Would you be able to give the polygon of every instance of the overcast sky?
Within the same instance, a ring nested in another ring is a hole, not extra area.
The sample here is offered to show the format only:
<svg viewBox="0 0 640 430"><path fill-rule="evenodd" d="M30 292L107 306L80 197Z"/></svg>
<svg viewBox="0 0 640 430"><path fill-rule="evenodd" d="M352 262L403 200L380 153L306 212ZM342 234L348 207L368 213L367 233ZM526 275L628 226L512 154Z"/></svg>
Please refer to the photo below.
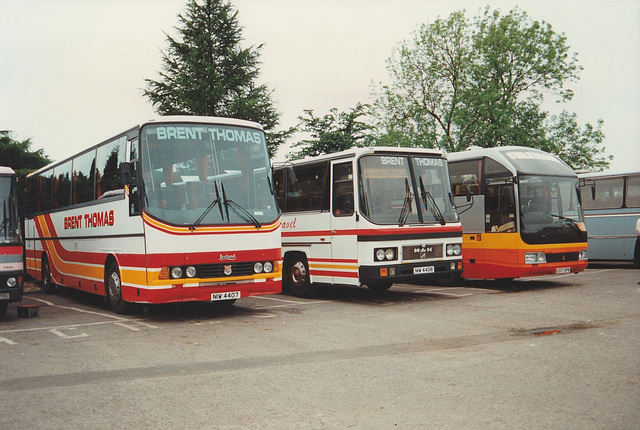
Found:
<svg viewBox="0 0 640 430"><path fill-rule="evenodd" d="M565 33L569 45L583 67L580 81L572 86L576 97L564 108L577 113L580 124L604 119L606 153L614 156L612 169L637 170L640 166L640 0L524 0L520 1L424 0L232 0L238 11L246 46L263 44L260 82L274 90L273 98L282 116L281 127L287 128L296 124L304 109L313 109L317 115L325 114L332 107L347 111L359 102L371 102L371 82L387 82L386 60L401 41L409 38L421 23L432 23L437 17L446 18L453 10L466 9L468 18L479 14L486 4L506 12L517 5L532 18L550 23L556 32ZM31 138L35 149L41 148L54 160L60 160L108 138L155 115L151 105L142 95L145 78L156 79L161 65L161 51L167 48L165 32L173 35L178 13L183 11L187 0L0 0L0 130L12 130L18 140Z"/></svg>

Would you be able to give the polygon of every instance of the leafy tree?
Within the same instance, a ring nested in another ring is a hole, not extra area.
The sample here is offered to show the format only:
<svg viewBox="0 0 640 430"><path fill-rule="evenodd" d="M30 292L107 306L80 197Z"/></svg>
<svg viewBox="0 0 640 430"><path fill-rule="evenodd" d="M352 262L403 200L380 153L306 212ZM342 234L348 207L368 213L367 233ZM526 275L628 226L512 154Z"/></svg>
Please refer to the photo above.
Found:
<svg viewBox="0 0 640 430"><path fill-rule="evenodd" d="M565 103L574 96L567 84L577 81L581 70L575 53L571 53L564 35L556 33L548 23L531 20L526 13L516 8L504 15L487 7L482 15L470 22L462 11L453 12L447 19L438 19L430 25L423 25L411 40L403 42L387 62L392 84L379 88L375 106L378 127L384 130L378 138L383 142L396 140L400 145L436 147L452 152L462 150L472 145L485 147L517 145L547 149L561 156L573 166L605 168L609 158L603 156L604 148L599 148L603 138L601 119L596 128L588 123L580 133L575 115L564 112L558 116L551 116L541 108L546 98ZM567 127L570 122L576 127Z"/></svg>
<svg viewBox="0 0 640 430"><path fill-rule="evenodd" d="M34 151L31 148L32 143L30 138L21 141L15 140L11 131L0 131L0 165L10 167L15 171L18 179L18 204L21 213L24 213L24 196L26 184L26 176L30 173L49 164L52 161L44 153L43 149L39 149Z"/></svg>
<svg viewBox="0 0 640 430"><path fill-rule="evenodd" d="M12 131L0 131L0 160L0 164L4 166L11 167L16 173L19 178L24 178L29 173L49 164L51 161L44 153L43 149L39 149L34 151L31 148L32 143L30 138L20 141L14 139Z"/></svg>
<svg viewBox="0 0 640 430"><path fill-rule="evenodd" d="M265 129L269 152L272 156L279 146L291 134L291 130L276 132L275 128L279 125L279 115L271 99L272 92L264 85L255 83L259 75L259 56L263 45L241 48L242 30L238 23L238 13L227 0L189 0L184 14L178 15L180 26L175 28L180 37L176 38L167 35L168 49L163 54L160 80L147 79L144 94L152 103L159 114L164 115L186 114L240 118L259 122Z"/></svg>
<svg viewBox="0 0 640 430"><path fill-rule="evenodd" d="M359 119L367 114L368 105L359 103L348 112L338 112L337 108L332 108L328 114L322 117L316 117L312 109L305 110L306 116L299 117L300 122L298 129L309 134L310 138L301 141L291 146L301 148L300 151L288 154L288 159L298 159L307 156L314 156L346 150L355 147L367 146L371 144L371 134L372 126Z"/></svg>

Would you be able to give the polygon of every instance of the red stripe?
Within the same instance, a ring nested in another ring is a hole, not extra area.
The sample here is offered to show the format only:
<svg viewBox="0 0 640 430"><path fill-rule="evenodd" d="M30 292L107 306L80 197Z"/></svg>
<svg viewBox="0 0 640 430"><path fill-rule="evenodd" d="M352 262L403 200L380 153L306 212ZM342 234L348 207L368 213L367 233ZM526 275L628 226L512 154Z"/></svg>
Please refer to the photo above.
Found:
<svg viewBox="0 0 640 430"><path fill-rule="evenodd" d="M329 230L290 231L282 231L282 237L295 237L333 235L334 236L354 235L359 236L379 236L386 235L409 234L431 233L454 232L460 232L463 230L460 225L453 226L414 227L402 227L378 229L349 229L333 231Z"/></svg>
<svg viewBox="0 0 640 430"><path fill-rule="evenodd" d="M348 278L358 278L358 273L356 272L344 272L338 271L320 270L316 270L310 269L310 274L313 276L328 276Z"/></svg>
<svg viewBox="0 0 640 430"><path fill-rule="evenodd" d="M311 262L320 262L335 263L339 262L340 263L356 263L359 261L356 259L343 259L323 258L309 258L308 261Z"/></svg>
<svg viewBox="0 0 640 430"><path fill-rule="evenodd" d="M23 248L19 246L0 246L0 254L3 255L21 255L23 251Z"/></svg>

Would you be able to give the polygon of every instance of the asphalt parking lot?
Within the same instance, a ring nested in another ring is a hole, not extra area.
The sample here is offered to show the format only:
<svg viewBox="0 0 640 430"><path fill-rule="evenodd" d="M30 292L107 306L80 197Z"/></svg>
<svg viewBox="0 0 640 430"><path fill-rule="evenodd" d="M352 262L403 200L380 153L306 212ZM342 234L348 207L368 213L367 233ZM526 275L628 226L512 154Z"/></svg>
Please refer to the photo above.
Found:
<svg viewBox="0 0 640 430"><path fill-rule="evenodd" d="M581 274L517 280L508 284L476 281L455 285L398 285L380 296L358 288L326 288L313 300L281 295L243 298L230 307L196 304L141 307L132 315L120 316L107 309L98 298L66 290L49 296L34 285L28 287L22 304L38 304L39 317L18 318L13 303L0 327L0 351L3 361L0 383L0 427L5 428L476 428L635 428L640 419L637 406L640 399L640 271L622 266L596 266Z"/></svg>

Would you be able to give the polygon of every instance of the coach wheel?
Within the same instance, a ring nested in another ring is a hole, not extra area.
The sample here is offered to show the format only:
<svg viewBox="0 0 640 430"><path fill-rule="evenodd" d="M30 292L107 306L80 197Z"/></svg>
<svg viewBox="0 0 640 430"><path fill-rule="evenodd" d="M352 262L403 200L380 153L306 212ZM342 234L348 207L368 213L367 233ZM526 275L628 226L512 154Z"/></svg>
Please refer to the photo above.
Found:
<svg viewBox="0 0 640 430"><path fill-rule="evenodd" d="M380 293L386 291L390 289L392 285L392 282L377 282L373 283L367 284L368 289L375 293Z"/></svg>
<svg viewBox="0 0 640 430"><path fill-rule="evenodd" d="M634 264L635 268L640 268L640 240L639 238L636 242L635 250L634 255Z"/></svg>
<svg viewBox="0 0 640 430"><path fill-rule="evenodd" d="M310 283L308 264L304 256L296 255L292 257L286 257L283 278L286 291L294 296L303 297L314 297L317 293L317 288Z"/></svg>
<svg viewBox="0 0 640 430"><path fill-rule="evenodd" d="M45 255L42 260L41 266L42 284L42 288L45 293L49 294L54 293L55 289L55 284L52 282L50 268L47 256Z"/></svg>
<svg viewBox="0 0 640 430"><path fill-rule="evenodd" d="M123 314L130 312L131 308L131 304L122 299L122 288L119 270L117 263L111 262L105 276L105 283L107 302L116 313Z"/></svg>

